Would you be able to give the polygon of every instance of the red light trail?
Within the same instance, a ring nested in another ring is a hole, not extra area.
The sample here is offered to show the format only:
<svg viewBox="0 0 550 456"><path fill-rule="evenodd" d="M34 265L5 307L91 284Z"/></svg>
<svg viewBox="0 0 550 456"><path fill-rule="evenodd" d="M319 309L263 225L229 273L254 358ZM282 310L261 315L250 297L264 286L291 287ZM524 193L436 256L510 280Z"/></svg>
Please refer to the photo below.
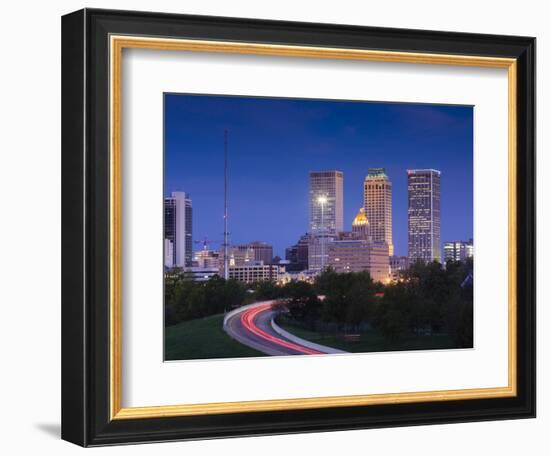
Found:
<svg viewBox="0 0 550 456"><path fill-rule="evenodd" d="M254 321L259 314L271 308L271 304L269 303L252 308L242 313L241 318L241 323L248 331L261 338L277 345L297 351L304 354L325 354L323 352L299 345L273 336L264 331L257 326Z"/></svg>

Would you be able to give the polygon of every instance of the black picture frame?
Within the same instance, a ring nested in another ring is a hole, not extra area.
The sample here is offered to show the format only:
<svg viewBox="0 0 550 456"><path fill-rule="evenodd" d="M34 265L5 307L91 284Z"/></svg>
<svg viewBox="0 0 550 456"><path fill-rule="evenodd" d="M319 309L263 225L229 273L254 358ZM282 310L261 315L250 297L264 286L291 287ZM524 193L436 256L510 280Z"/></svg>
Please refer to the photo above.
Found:
<svg viewBox="0 0 550 456"><path fill-rule="evenodd" d="M89 9L85 9L63 16L62 24L62 438L81 446L93 446L145 442L371 428L535 417L535 38L489 35L229 18ZM517 394L513 397L326 408L119 420L110 420L109 275L109 38L112 34L149 36L359 49L517 58L517 219L522 221L517 226Z"/></svg>

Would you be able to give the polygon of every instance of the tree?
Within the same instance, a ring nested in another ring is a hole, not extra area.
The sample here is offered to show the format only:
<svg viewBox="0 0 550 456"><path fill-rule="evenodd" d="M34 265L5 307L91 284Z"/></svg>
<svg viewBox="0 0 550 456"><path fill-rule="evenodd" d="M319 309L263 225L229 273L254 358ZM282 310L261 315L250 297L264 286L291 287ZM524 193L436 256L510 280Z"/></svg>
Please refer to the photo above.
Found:
<svg viewBox="0 0 550 456"><path fill-rule="evenodd" d="M417 262L403 273L399 282L390 284L374 283L368 272L350 273L336 273L332 268L326 268L317 278L311 291L306 284L291 283L285 288L285 295L291 297L290 315L296 320L313 328L317 320L337 326L340 331L357 330L364 324L369 324L378 329L387 340L395 342L408 336L438 333L450 335L457 347L472 347L473 303L473 293L472 280L467 278L474 271L472 259L463 262L449 262L445 268L438 262L425 263ZM304 296L322 296L321 302L309 307L304 304Z"/></svg>
<svg viewBox="0 0 550 456"><path fill-rule="evenodd" d="M450 298L456 285L450 280L450 276L443 268L439 262L435 261L427 264L420 262L414 263L404 275L405 282L409 288L409 292L413 297L416 304L413 310L415 319L414 330L419 330L427 328L431 331L441 331L445 325L445 307Z"/></svg>
<svg viewBox="0 0 550 456"><path fill-rule="evenodd" d="M473 259L469 258L462 262L451 262L447 263L447 269L455 286L455 293L449 301L446 311L447 319L447 326L449 333L453 339L455 346L463 348L473 348ZM472 280L467 279L472 276Z"/></svg>
<svg viewBox="0 0 550 456"><path fill-rule="evenodd" d="M377 327L385 338L393 342L397 341L419 324L420 317L415 311L418 307L416 284L400 282L386 287L383 298L377 306L375 315L373 319L374 326Z"/></svg>
<svg viewBox="0 0 550 456"><path fill-rule="evenodd" d="M287 306L291 317L313 328L319 317L320 306L318 298L314 288L310 283L302 281L292 281L284 285L282 292L282 294L287 300Z"/></svg>
<svg viewBox="0 0 550 456"><path fill-rule="evenodd" d="M331 269L327 269L318 277L315 286L318 293L324 296L321 317L325 322L330 322L335 323L339 326L350 325L355 328L362 323L367 321L371 316L373 312L373 307L375 299L374 295L379 286L375 285L368 272L345 273L339 274Z"/></svg>
<svg viewBox="0 0 550 456"><path fill-rule="evenodd" d="M316 278L315 282L314 287L317 293L324 296L331 292L337 286L339 279L339 274L335 272L333 268L328 267Z"/></svg>
<svg viewBox="0 0 550 456"><path fill-rule="evenodd" d="M225 290L224 301L223 306L220 306L220 310L226 310L241 306L246 296L246 287L242 283L232 279L229 279L225 284Z"/></svg>
<svg viewBox="0 0 550 456"><path fill-rule="evenodd" d="M250 288L254 290L254 299L258 301L265 300L269 300L276 299L281 297L283 293L283 288L279 286L273 281L260 281L252 284Z"/></svg>
<svg viewBox="0 0 550 456"><path fill-rule="evenodd" d="M233 280L226 281L217 275L205 282L194 282L183 274L171 274L166 277L165 284L165 308L166 324L168 325L195 318L199 318L220 313L243 304L246 297L246 289L244 285Z"/></svg>

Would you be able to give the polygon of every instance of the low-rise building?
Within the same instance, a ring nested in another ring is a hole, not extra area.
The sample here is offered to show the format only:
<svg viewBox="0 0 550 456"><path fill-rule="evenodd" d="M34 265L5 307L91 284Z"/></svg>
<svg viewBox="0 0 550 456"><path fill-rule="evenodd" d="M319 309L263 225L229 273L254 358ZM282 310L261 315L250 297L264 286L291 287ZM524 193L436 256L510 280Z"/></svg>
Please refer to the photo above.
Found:
<svg viewBox="0 0 550 456"><path fill-rule="evenodd" d="M261 261L265 264L273 264L273 249L272 245L262 241L254 241L244 246L250 248L251 248L254 253L254 261Z"/></svg>
<svg viewBox="0 0 550 456"><path fill-rule="evenodd" d="M336 239L336 235L330 234L318 234L309 236L308 245L308 270L319 273L329 266L328 253L329 245Z"/></svg>
<svg viewBox="0 0 550 456"><path fill-rule="evenodd" d="M191 267L189 267L184 269L184 277L196 282L204 282L209 280L215 276L219 276L219 268Z"/></svg>
<svg viewBox="0 0 550 456"><path fill-rule="evenodd" d="M303 281L313 283L315 279L318 274L315 272L309 270L297 271L288 271L283 272L279 270L279 277L277 282L280 286L290 282L295 281Z"/></svg>
<svg viewBox="0 0 550 456"><path fill-rule="evenodd" d="M408 257L404 256L400 256L394 255L389 258L390 268L390 273L393 280L399 279L401 273L409 268L409 261Z"/></svg>
<svg viewBox="0 0 550 456"><path fill-rule="evenodd" d="M195 252L193 260L197 267L201 268L205 268L220 269L220 255L218 251L204 249L199 251Z"/></svg>
<svg viewBox="0 0 550 456"><path fill-rule="evenodd" d="M345 239L341 240L334 240L328 244L328 265L339 273L368 271L374 281L378 281L383 283L387 283L390 277L389 256L389 246L384 242L375 242L362 239Z"/></svg>
<svg viewBox="0 0 550 456"><path fill-rule="evenodd" d="M287 248L285 252L285 259L289 261L289 265L287 267L287 271L302 271L308 269L308 250L310 235L307 233L300 237L300 238L296 244L292 246Z"/></svg>
<svg viewBox="0 0 550 456"><path fill-rule="evenodd" d="M473 240L471 239L468 241L448 241L444 243L444 262L451 261L463 261L469 258L473 257Z"/></svg>
<svg viewBox="0 0 550 456"><path fill-rule="evenodd" d="M164 239L164 264L166 268L171 268L173 267L175 263L174 258L174 245L172 241L168 239Z"/></svg>
<svg viewBox="0 0 550 456"><path fill-rule="evenodd" d="M229 266L243 266L255 261L255 254L253 249L247 245L240 245L238 246L233 246L229 247L228 251L229 261ZM222 252L222 259L223 257L223 250Z"/></svg>
<svg viewBox="0 0 550 456"><path fill-rule="evenodd" d="M229 266L229 279L233 279L241 282L250 283L261 281L278 281L280 268L276 265L267 264L267 265L260 261L261 262L251 262L245 265L241 265Z"/></svg>
<svg viewBox="0 0 550 456"><path fill-rule="evenodd" d="M265 242L259 241L255 241L250 243L231 246L228 248L229 262L230 266L240 266L248 264L251 262L257 262L261 261L265 264L271 264L273 259L273 247ZM220 255L223 259L223 251L221 251Z"/></svg>

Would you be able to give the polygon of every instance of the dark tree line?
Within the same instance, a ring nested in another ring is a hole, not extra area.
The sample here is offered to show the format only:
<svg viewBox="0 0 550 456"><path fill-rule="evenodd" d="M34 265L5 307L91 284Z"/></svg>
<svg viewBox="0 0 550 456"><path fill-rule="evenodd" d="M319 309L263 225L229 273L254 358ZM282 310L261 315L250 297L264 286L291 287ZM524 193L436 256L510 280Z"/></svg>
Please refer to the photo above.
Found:
<svg viewBox="0 0 550 456"><path fill-rule="evenodd" d="M243 305L257 301L281 299L289 303L291 315L302 321L311 313L311 306L316 305L318 301L313 287L305 282L291 282L280 286L273 282L263 281L250 284L245 284L231 279L227 281L219 276L215 276L206 282L195 282L182 271L176 269L166 276L165 283L165 325L172 325L187 320L195 319L226 312ZM302 305L306 305L306 311L301 310Z"/></svg>
<svg viewBox="0 0 550 456"><path fill-rule="evenodd" d="M473 336L473 289L471 277L473 266L472 259L465 262L449 262L444 269L438 262L426 264L416 263L403 273L399 281L388 285L373 282L368 272L352 273L337 273L329 268L316 278L313 284L301 281L295 281L282 285L267 281L247 285L233 280L226 281L217 276L205 282L193 282L180 271L176 271L167 276L165 284L166 325L171 325L182 321L221 313L251 302L262 300L280 299L288 311L288 317L308 329L316 330L319 325L331 325L344 332L366 327L376 328L388 340L394 342L411 335L432 334L449 334L457 347L471 347Z"/></svg>
<svg viewBox="0 0 550 456"><path fill-rule="evenodd" d="M194 282L184 274L176 272L167 277L165 281L165 325L172 325L187 320L204 317L220 313L241 305L246 301L247 289L245 285L234 280L225 281L222 277L216 276L205 282Z"/></svg>
<svg viewBox="0 0 550 456"><path fill-rule="evenodd" d="M394 342L411 335L434 334L449 334L456 347L471 347L473 340L473 286L471 278L473 267L472 259L465 262L449 262L445 269L437 262L427 264L417 263L403 273L399 281L388 285L373 282L368 272L339 274L329 269L319 276L311 287L313 296L322 296L320 300L310 302L309 306L289 303L292 316L301 325L314 330L317 322L331 323L342 331L354 331L361 327L368 326L378 329L387 340ZM296 305L300 308L299 312L291 310Z"/></svg>

